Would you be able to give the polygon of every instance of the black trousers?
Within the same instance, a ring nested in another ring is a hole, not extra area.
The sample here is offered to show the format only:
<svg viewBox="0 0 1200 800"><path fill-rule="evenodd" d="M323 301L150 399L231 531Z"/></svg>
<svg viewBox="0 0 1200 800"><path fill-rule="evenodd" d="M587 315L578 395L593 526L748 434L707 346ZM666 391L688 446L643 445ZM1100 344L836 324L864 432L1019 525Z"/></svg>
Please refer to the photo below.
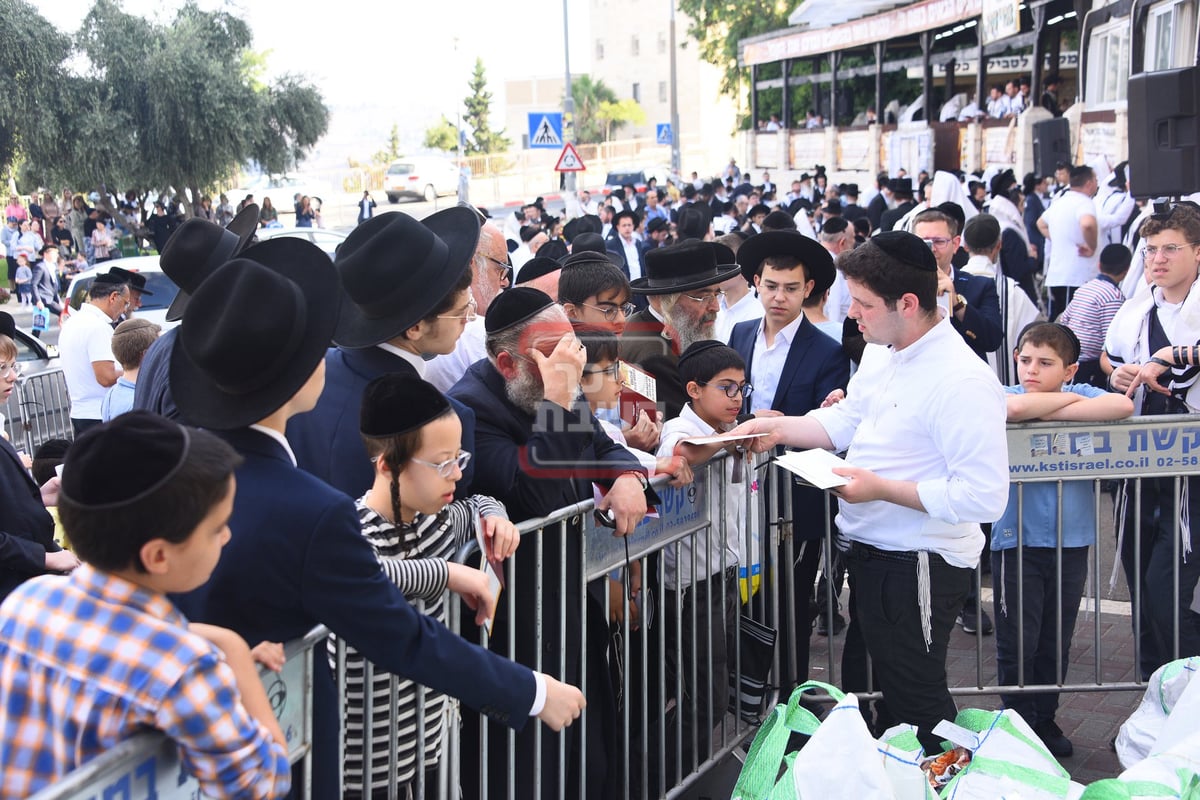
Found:
<svg viewBox="0 0 1200 800"><path fill-rule="evenodd" d="M966 598L972 570L951 566L936 554L929 553L931 645L925 643L918 597L918 569L915 553L888 553L853 542L847 557L847 566L854 583L855 621L860 630L889 710L897 720L917 726L919 739L927 752L938 752L941 739L931 731L942 719L954 720L957 708L947 688L946 657L950 632Z"/></svg>

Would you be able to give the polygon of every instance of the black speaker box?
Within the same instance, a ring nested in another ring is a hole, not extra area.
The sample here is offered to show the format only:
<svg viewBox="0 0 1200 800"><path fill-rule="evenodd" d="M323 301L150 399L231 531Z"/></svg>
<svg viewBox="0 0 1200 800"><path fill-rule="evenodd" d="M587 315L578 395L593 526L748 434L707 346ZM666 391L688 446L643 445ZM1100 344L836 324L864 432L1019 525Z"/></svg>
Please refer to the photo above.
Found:
<svg viewBox="0 0 1200 800"><path fill-rule="evenodd" d="M1040 177L1053 176L1057 164L1061 162L1073 163L1070 142L1070 125L1068 119L1060 117L1033 123L1034 163L1034 172Z"/></svg>
<svg viewBox="0 0 1200 800"><path fill-rule="evenodd" d="M1200 66L1139 74L1130 78L1128 86L1129 185L1132 194L1140 198L1186 195L1200 190L1200 146L1197 117L1200 112Z"/></svg>

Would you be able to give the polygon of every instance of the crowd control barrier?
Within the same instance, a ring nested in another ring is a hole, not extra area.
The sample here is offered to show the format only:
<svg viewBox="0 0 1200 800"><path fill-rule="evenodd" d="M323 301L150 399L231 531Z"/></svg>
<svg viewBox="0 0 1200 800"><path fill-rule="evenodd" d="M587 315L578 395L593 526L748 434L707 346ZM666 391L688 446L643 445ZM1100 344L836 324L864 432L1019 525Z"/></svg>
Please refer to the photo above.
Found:
<svg viewBox="0 0 1200 800"><path fill-rule="evenodd" d="M161 800L192 800L201 797L199 783L184 770L176 745L161 732L151 731L132 737L68 774L63 779L33 796L32 800L109 800L143 798L157 798ZM320 625L300 639L285 644L286 663L280 673L262 670L261 674L267 694L287 740L290 760L293 765L302 762L303 786L293 788L292 797L311 799L312 696L314 647L322 656L323 643L329 632Z"/></svg>
<svg viewBox="0 0 1200 800"><path fill-rule="evenodd" d="M2 409L4 416L4 429L14 447L32 456L37 448L46 441L54 438L73 439L73 430L70 418L70 400L62 369L55 369L20 378Z"/></svg>

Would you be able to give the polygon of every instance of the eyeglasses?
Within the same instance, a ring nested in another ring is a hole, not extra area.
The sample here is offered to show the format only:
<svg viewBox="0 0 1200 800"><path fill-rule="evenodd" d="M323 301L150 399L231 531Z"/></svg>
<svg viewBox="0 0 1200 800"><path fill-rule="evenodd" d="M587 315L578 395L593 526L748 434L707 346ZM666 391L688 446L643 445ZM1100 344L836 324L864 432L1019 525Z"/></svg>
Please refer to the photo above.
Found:
<svg viewBox="0 0 1200 800"><path fill-rule="evenodd" d="M928 238L921 240L932 249L939 249L945 247L951 243L954 239L941 237L935 237L933 238Z"/></svg>
<svg viewBox="0 0 1200 800"><path fill-rule="evenodd" d="M470 298L462 309L461 313L451 314L441 314L436 317L440 319L453 319L464 320L468 322L474 321L477 317L476 311L477 304L474 298Z"/></svg>
<svg viewBox="0 0 1200 800"><path fill-rule="evenodd" d="M619 379L621 363L618 361L605 368L593 368L589 369L585 368L582 373L585 375L603 375L611 378L615 380Z"/></svg>
<svg viewBox="0 0 1200 800"><path fill-rule="evenodd" d="M510 268L509 264L500 261L483 253L485 259L491 262L502 278L508 275Z"/></svg>
<svg viewBox="0 0 1200 800"><path fill-rule="evenodd" d="M701 295L684 294L690 299L698 303L706 305L716 300L718 301L726 297L726 291L718 289L710 292L706 292Z"/></svg>
<svg viewBox="0 0 1200 800"><path fill-rule="evenodd" d="M707 382L696 382L701 386L707 386L711 385L724 393L728 398L733 399L739 396L744 397L749 397L753 391L752 385L748 382L736 383L711 384Z"/></svg>
<svg viewBox="0 0 1200 800"><path fill-rule="evenodd" d="M18 362L14 362L9 364L0 363L0 377L6 376L11 374L15 377L19 377L21 370L20 364Z"/></svg>
<svg viewBox="0 0 1200 800"><path fill-rule="evenodd" d="M1160 252L1167 258L1173 258L1185 248L1199 246L1200 242L1196 243L1172 244L1161 246L1152 246L1148 245L1143 249L1143 258L1148 261L1152 260L1158 256Z"/></svg>
<svg viewBox="0 0 1200 800"><path fill-rule="evenodd" d="M619 313L627 317L631 316L636 310L636 306L632 303L628 302L620 305L607 303L602 305L593 305L582 303L579 305L601 312L607 321L615 321Z"/></svg>
<svg viewBox="0 0 1200 800"><path fill-rule="evenodd" d="M444 478L451 478L455 469L463 470L469 462L472 456L470 452L460 450L456 456L443 462L436 463L414 458L409 459L413 462L435 469L440 476Z"/></svg>

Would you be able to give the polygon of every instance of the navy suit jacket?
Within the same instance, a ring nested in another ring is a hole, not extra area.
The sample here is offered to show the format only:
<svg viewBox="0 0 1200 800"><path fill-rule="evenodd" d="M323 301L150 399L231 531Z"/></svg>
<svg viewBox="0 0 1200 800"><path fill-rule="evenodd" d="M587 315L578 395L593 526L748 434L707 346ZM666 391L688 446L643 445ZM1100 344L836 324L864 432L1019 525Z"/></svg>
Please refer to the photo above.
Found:
<svg viewBox="0 0 1200 800"><path fill-rule="evenodd" d="M833 389L845 389L849 380L850 362L840 343L820 331L804 317L790 345L770 408L791 416L801 416L820 406ZM797 485L793 482L793 503L794 533L799 540L818 539L824 537L826 508L823 491L810 487ZM761 320L751 320L734 325L729 344L745 359L747 380L751 374L756 340ZM743 410L749 413L749 398Z"/></svg>
<svg viewBox="0 0 1200 800"><path fill-rule="evenodd" d="M62 549L53 541L54 523L42 500L39 487L24 466L12 444L0 436L0 601L28 578L45 573L45 554Z"/></svg>
<svg viewBox="0 0 1200 800"><path fill-rule="evenodd" d="M32 279L31 283L32 299L35 304L40 301L55 314L60 313L62 309L57 276L53 275L46 267L43 261L39 261L31 267Z"/></svg>
<svg viewBox="0 0 1200 800"><path fill-rule="evenodd" d="M967 302L962 322L951 314L952 325L963 337L967 344L986 361L987 355L1000 347L1004 330L1001 318L998 294L994 280L955 269L954 287L956 293L962 296Z"/></svg>
<svg viewBox="0 0 1200 800"><path fill-rule="evenodd" d="M237 492L230 524L232 534L210 579L196 590L173 598L188 619L232 628L253 646L262 641L284 642L301 636L318 624L324 624L378 667L454 697L496 720L519 730L528 721L536 686L530 670L474 646L439 623L417 612L382 571L372 549L364 537L352 499L293 465L282 445L259 430L242 429L220 433L245 460L236 472ZM314 657L314 797L335 797L338 773L337 740L341 726L333 677L322 650Z"/></svg>
<svg viewBox="0 0 1200 800"><path fill-rule="evenodd" d="M415 368L402 358L377 347L360 349L331 348L326 354L326 384L316 407L310 412L293 417L288 423L287 435L300 467L351 497L359 498L374 482L374 470L360 436L360 414L362 397L367 384L375 378L392 373L416 373ZM474 453L475 417L471 409L451 398L451 403L463 426L462 449ZM462 498L474 493L471 489L477 456L467 466L456 487L456 497Z"/></svg>
<svg viewBox="0 0 1200 800"><path fill-rule="evenodd" d="M627 278L632 278L628 261L623 242L618 234L606 240L605 244L608 252L620 259L620 265ZM638 255L640 275L645 276L644 254L645 250L643 242L635 241L635 245Z"/></svg>
<svg viewBox="0 0 1200 800"><path fill-rule="evenodd" d="M169 382L169 367L174 346L179 328L173 328L163 333L154 341L144 355L136 383L133 408L137 410L148 410L171 419L181 420L181 415L173 399Z"/></svg>

